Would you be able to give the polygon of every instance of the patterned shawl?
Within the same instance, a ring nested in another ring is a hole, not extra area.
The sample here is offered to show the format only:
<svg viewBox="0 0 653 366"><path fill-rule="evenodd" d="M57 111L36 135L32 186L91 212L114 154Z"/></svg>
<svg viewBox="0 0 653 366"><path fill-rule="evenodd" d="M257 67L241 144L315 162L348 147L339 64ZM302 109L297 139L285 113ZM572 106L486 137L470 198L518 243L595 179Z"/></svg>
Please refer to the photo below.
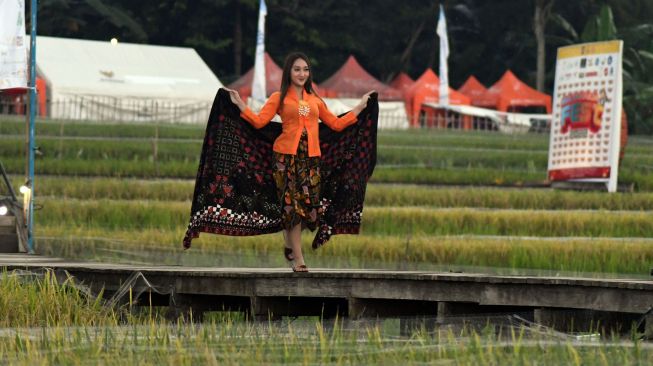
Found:
<svg viewBox="0 0 653 366"><path fill-rule="evenodd" d="M259 235L281 231L281 202L277 199L276 187L272 177L274 158L272 152L273 142L281 131L281 123L271 123L257 130L241 117L239 109L231 102L228 92L220 88L214 101L207 125L196 181L189 225L183 241L184 248L189 248L193 238L197 238L201 232L237 236ZM359 234L366 185L376 164L378 106L377 95L373 94L364 110L360 113L356 122L340 132L333 131L322 122L319 127L320 147L322 155L320 160L321 180L321 193L323 214L319 220L317 232L312 244L314 250L324 244L335 234Z"/></svg>

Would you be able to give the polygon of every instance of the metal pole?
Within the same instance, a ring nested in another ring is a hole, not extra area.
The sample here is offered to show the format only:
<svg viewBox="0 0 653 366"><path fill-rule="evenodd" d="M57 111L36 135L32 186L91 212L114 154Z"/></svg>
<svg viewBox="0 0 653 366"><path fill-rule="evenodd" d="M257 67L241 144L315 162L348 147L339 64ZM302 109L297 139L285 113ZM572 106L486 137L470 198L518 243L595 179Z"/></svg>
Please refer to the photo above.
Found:
<svg viewBox="0 0 653 366"><path fill-rule="evenodd" d="M6 171L2 163L2 161L0 161L0 173L8 189L12 199L15 202L17 202L17 197L15 192L7 176Z"/></svg>
<svg viewBox="0 0 653 366"><path fill-rule="evenodd" d="M37 0L31 0L31 25L30 48L30 79L29 83L30 97L29 141L29 155L28 174L31 192L29 204L28 231L28 249L29 253L34 253L33 230L33 218L34 214L33 210L34 192L34 166L35 144L35 120L37 95L36 88L36 52L37 6Z"/></svg>

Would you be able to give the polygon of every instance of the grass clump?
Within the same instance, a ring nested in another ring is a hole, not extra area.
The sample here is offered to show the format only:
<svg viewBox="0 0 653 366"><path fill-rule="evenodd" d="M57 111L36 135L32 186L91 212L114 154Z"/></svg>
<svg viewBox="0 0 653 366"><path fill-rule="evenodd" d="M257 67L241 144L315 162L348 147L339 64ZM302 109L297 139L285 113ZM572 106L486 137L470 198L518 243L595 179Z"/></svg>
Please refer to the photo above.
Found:
<svg viewBox="0 0 653 366"><path fill-rule="evenodd" d="M50 327L87 325L91 326L116 323L113 311L102 306L102 299L88 294L82 290L69 278L60 283L55 274L48 270L41 276L34 274L21 275L20 273L3 271L0 275L0 327Z"/></svg>

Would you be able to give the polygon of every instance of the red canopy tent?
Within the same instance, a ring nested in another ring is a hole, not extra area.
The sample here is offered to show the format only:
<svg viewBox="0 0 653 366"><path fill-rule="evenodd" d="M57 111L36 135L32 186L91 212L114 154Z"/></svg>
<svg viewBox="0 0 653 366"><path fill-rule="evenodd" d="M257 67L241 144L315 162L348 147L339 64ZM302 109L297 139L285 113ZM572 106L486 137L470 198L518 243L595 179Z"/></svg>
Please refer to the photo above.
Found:
<svg viewBox="0 0 653 366"><path fill-rule="evenodd" d="M406 73L402 72L395 77L389 85L393 88L403 93L411 87L415 82L412 78L409 77Z"/></svg>
<svg viewBox="0 0 653 366"><path fill-rule="evenodd" d="M401 92L380 82L363 69L354 57L350 55L346 62L329 78L320 84L321 96L333 98L358 98L369 91L374 90L378 92L380 100L400 100L402 97Z"/></svg>
<svg viewBox="0 0 653 366"><path fill-rule="evenodd" d="M266 96L269 96L280 89L281 81L283 70L278 66L267 52L264 55L266 71ZM237 90L243 99L248 98L251 94L254 71L254 66L242 76L227 87Z"/></svg>
<svg viewBox="0 0 653 366"><path fill-rule="evenodd" d="M494 108L496 105L496 100L492 102L491 97L487 96L488 89L482 84L473 76L473 75L468 77L464 84L457 91L469 97L472 105L480 107L490 108Z"/></svg>
<svg viewBox="0 0 653 366"><path fill-rule="evenodd" d="M405 91L405 101L408 115L412 126L418 126L421 107L423 103L439 103L439 93L440 81L437 75L429 68L419 77L412 87ZM457 105L471 105L470 98L450 88L449 89L449 103Z"/></svg>
<svg viewBox="0 0 653 366"><path fill-rule="evenodd" d="M547 113L551 113L551 96L540 92L530 87L521 81L508 69L504 74L488 91L479 103L483 103L494 104L495 108L500 111L507 111L525 107L544 107Z"/></svg>

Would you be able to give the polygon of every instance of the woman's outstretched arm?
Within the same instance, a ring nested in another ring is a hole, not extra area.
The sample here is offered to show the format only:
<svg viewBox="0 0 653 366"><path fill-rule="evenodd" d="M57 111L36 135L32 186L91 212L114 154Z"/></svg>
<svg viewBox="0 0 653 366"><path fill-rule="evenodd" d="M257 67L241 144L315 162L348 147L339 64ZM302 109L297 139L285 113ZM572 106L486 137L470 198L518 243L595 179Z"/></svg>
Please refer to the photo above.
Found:
<svg viewBox="0 0 653 366"><path fill-rule="evenodd" d="M319 107L319 118L332 129L336 131L340 131L352 124L356 121L356 118L365 107L366 107L369 96L375 91L370 91L363 96L358 104L348 113L339 118L336 116L329 110L324 102L320 102Z"/></svg>
<svg viewBox="0 0 653 366"><path fill-rule="evenodd" d="M279 100L280 96L278 92L273 93L262 108L258 114L254 113L244 102L236 90L224 88L229 92L231 101L241 110L241 116L256 128L259 129L267 125L272 118L276 115L279 104Z"/></svg>

